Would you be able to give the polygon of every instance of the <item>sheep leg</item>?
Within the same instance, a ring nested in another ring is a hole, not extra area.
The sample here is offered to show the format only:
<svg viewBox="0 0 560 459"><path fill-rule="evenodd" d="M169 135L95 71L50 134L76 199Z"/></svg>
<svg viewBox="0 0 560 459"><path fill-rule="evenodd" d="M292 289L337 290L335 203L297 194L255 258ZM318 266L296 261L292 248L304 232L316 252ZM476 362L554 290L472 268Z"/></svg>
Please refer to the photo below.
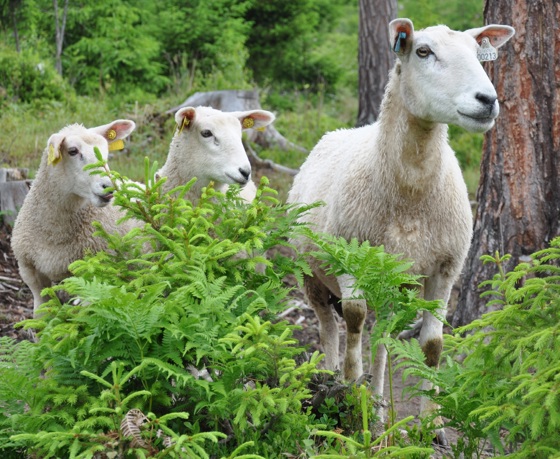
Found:
<svg viewBox="0 0 560 459"><path fill-rule="evenodd" d="M339 333L338 324L333 313L333 309L328 302L329 294L328 288L316 277L305 276L304 281L304 287L306 296L309 304L314 311L319 321L319 328L320 340L325 356L325 367L330 370L337 371L340 369L339 362Z"/></svg>
<svg viewBox="0 0 560 459"><path fill-rule="evenodd" d="M33 294L34 304L33 308L34 316L39 306L48 300L48 297L41 296L41 292L43 289L52 285L52 283L48 277L42 274L32 267L25 264L20 264L20 274L25 283L27 284Z"/></svg>
<svg viewBox="0 0 560 459"><path fill-rule="evenodd" d="M342 310L347 329L346 338L346 347L344 365L344 376L346 380L356 380L363 374L362 353L362 333L367 311L367 306L365 300L344 299L349 298L360 294L353 290L354 279L350 276L346 275L338 276L338 283L341 291L342 305Z"/></svg>
<svg viewBox="0 0 560 459"><path fill-rule="evenodd" d="M423 315L423 319L422 328L420 332L419 343L426 357L426 362L429 366L438 368L443 346L443 323L433 315L426 311ZM442 317L446 317L447 304L449 299L452 286L452 280L440 275L436 275L425 280L425 300L431 300L440 299L442 302L438 312ZM437 410L440 407L425 397L421 397L420 414L424 416ZM444 429L441 428L436 431L436 439L439 444L447 445L447 442ZM428 381L422 381L422 389L426 390L430 390L434 388L432 384ZM439 416L433 421L437 425L442 425L443 422Z"/></svg>

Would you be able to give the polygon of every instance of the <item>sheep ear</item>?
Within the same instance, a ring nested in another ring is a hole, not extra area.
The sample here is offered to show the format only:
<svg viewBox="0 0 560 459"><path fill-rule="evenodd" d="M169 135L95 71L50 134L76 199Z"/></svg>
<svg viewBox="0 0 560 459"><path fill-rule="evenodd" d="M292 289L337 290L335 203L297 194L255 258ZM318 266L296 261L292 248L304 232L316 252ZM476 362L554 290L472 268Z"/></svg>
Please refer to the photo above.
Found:
<svg viewBox="0 0 560 459"><path fill-rule="evenodd" d="M47 145L48 152L47 163L49 165L55 165L61 160L62 156L61 150L61 146L65 138L64 135L58 133L52 135L49 139Z"/></svg>
<svg viewBox="0 0 560 459"><path fill-rule="evenodd" d="M134 130L136 126L134 122L130 120L119 119L107 124L96 127L90 129L107 139L108 142L111 142L115 140L125 138Z"/></svg>
<svg viewBox="0 0 560 459"><path fill-rule="evenodd" d="M263 110L250 110L252 111L234 112L233 111L233 115L237 117L240 121L243 129L247 129L251 128L262 129L273 122L275 119L275 115L269 111Z"/></svg>
<svg viewBox="0 0 560 459"><path fill-rule="evenodd" d="M479 45L481 45L484 38L488 39L491 45L495 48L499 48L509 40L515 33L514 28L504 25L498 25L493 24L482 27L464 31L472 36L473 36Z"/></svg>
<svg viewBox="0 0 560 459"><path fill-rule="evenodd" d="M398 56L404 55L409 53L412 47L414 32L413 22L406 18L400 18L394 20L389 23L389 38L392 49Z"/></svg>
<svg viewBox="0 0 560 459"><path fill-rule="evenodd" d="M95 127L90 129L104 137L108 141L109 147L109 151L118 150L122 150L124 147L124 143L122 139L126 138L135 128L136 126L134 122L130 120L119 119L105 125Z"/></svg>
<svg viewBox="0 0 560 459"><path fill-rule="evenodd" d="M175 119L179 133L183 131L183 129L187 128L191 125L194 120L196 116L196 111L194 107L185 107L178 110L175 115Z"/></svg>

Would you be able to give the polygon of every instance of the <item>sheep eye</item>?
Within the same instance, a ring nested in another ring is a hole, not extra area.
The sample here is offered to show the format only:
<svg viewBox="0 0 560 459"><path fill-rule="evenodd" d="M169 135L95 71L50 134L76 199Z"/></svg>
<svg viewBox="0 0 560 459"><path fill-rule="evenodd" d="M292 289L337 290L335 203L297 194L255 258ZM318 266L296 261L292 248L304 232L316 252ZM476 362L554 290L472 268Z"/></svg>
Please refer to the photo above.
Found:
<svg viewBox="0 0 560 459"><path fill-rule="evenodd" d="M73 156L77 155L79 152L78 148L74 147L72 147L68 149L68 155Z"/></svg>
<svg viewBox="0 0 560 459"><path fill-rule="evenodd" d="M213 135L211 130L202 130L201 132L201 136L205 138L211 137Z"/></svg>
<svg viewBox="0 0 560 459"><path fill-rule="evenodd" d="M417 56L421 58L425 58L429 56L432 52L429 47L424 46L419 48L416 51Z"/></svg>

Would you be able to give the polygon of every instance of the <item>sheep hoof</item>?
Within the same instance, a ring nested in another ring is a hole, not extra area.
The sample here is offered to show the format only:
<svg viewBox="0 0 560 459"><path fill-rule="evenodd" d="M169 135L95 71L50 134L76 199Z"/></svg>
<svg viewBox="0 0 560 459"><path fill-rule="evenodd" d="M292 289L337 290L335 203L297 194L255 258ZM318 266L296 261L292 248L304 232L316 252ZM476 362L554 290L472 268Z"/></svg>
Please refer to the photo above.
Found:
<svg viewBox="0 0 560 459"><path fill-rule="evenodd" d="M448 441L446 437L445 430L443 429L437 429L436 431L436 435L434 439L434 443L438 445L444 446L448 446L449 445Z"/></svg>

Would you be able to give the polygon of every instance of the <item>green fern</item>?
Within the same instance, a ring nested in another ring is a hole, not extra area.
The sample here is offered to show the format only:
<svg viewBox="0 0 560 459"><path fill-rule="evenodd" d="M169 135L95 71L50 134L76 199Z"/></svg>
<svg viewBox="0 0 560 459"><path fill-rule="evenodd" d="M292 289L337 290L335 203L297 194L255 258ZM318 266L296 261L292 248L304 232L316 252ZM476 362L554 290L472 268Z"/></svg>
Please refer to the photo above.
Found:
<svg viewBox="0 0 560 459"><path fill-rule="evenodd" d="M285 436L288 426L298 435L306 436L308 420L301 401L311 396L307 386L321 358L317 355L302 364L295 361L304 351L291 336L293 327L264 320L261 334L246 329L284 309L290 288L283 283L288 274L301 278L310 271L302 257L291 260L274 249L287 242L300 227L295 221L307 208L279 204L263 179L256 200L247 206L232 189L226 196L207 187L196 206L183 198L192 183L163 195L160 182L151 178L155 167L146 163L146 189L130 183L112 171L116 201L126 209L127 217L141 219L147 223L123 237L107 233L98 225L97 235L108 240L109 251L86 256L69 267L75 276L46 291L53 298L40 309L40 317L23 324L38 329L38 343L7 344L0 358L0 388L7 414L0 416L0 436L9 450L23 449L41 457L88 457L115 450L155 457L166 455L173 457L227 455L243 447L247 458L297 450L297 437ZM148 440L149 449L129 445L118 432L124 415L132 409L140 410L153 422L170 421L161 427L172 440L171 446ZM245 355L241 349L233 352L230 341L235 336L257 352ZM238 433L226 443L218 443L223 428ZM55 294L61 290L77 302L61 303ZM197 372L207 372L207 378L197 376Z"/></svg>

